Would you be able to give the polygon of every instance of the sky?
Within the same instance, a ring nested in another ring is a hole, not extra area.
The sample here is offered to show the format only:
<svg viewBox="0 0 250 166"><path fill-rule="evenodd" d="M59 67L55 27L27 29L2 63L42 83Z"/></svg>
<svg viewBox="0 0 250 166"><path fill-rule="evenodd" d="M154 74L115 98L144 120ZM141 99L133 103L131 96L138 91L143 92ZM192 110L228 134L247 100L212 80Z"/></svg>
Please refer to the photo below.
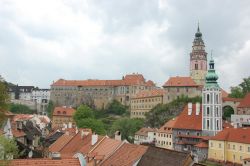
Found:
<svg viewBox="0 0 250 166"><path fill-rule="evenodd" d="M123 75L131 73L142 73L147 80L153 80L160 87L171 76L189 76L189 58L195 33L199 21L208 56L212 49L220 85L224 89L229 90L231 86L236 86L246 77L250 76L250 0L237 1L233 0L226 0L222 1L214 0L129 0L122 1L113 0L0 0L0 75L10 82L20 85L31 85L49 89L51 83L61 78L77 80L88 79L121 79Z"/></svg>

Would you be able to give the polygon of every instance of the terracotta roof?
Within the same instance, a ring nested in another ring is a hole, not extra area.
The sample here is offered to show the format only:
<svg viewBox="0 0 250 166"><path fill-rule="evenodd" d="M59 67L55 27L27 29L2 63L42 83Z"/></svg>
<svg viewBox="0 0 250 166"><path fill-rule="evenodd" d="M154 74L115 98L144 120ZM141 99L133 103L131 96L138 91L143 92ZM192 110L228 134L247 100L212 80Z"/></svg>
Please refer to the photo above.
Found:
<svg viewBox="0 0 250 166"><path fill-rule="evenodd" d="M202 141L202 142L199 143L195 145L196 147L201 148L208 148L208 144L207 143Z"/></svg>
<svg viewBox="0 0 250 166"><path fill-rule="evenodd" d="M241 143L250 144L250 128L225 128L216 135L215 136L210 138L210 140L216 140L225 141Z"/></svg>
<svg viewBox="0 0 250 166"><path fill-rule="evenodd" d="M98 144L93 148L91 150L88 154L89 157L89 155L92 156L98 156L102 155L106 157L103 158L106 158L116 150L122 143L122 141L120 141L106 137Z"/></svg>
<svg viewBox="0 0 250 166"><path fill-rule="evenodd" d="M226 121L223 121L222 126L224 128L233 128L233 127L230 122Z"/></svg>
<svg viewBox="0 0 250 166"><path fill-rule="evenodd" d="M126 75L123 79L119 80L98 80L94 79L84 80L68 80L60 79L52 84L51 86L86 86L84 87L91 86L114 86L131 85L138 85L142 84L146 86L152 86L152 81L146 82L143 76L144 75L138 74L128 74L130 75Z"/></svg>
<svg viewBox="0 0 250 166"><path fill-rule="evenodd" d="M117 150L116 150L114 154L113 154L108 158L100 165L105 166L122 166L120 165L127 166L132 166L135 162L139 160L146 151L148 147L140 145L131 144L127 143L125 143Z"/></svg>
<svg viewBox="0 0 250 166"><path fill-rule="evenodd" d="M224 97L222 98L223 102L227 101L240 102L243 100L239 98L232 98L228 97Z"/></svg>
<svg viewBox="0 0 250 166"><path fill-rule="evenodd" d="M238 106L240 108L244 108L245 107L249 108L250 106L250 93L246 94L245 96Z"/></svg>
<svg viewBox="0 0 250 166"><path fill-rule="evenodd" d="M197 87L200 85L197 85L191 77L181 77L178 76L174 77L170 77L168 81L162 86L164 87Z"/></svg>
<svg viewBox="0 0 250 166"><path fill-rule="evenodd" d="M31 114L15 114L14 118L12 119L15 121L23 121L28 120L33 118L33 115Z"/></svg>
<svg viewBox="0 0 250 166"><path fill-rule="evenodd" d="M177 116L176 118L174 118L168 121L161 127L160 128L158 131L158 132L163 133L172 133L172 129L174 126L178 118Z"/></svg>
<svg viewBox="0 0 250 166"><path fill-rule="evenodd" d="M229 94L223 89L221 87L221 90L222 98L227 97L228 97Z"/></svg>
<svg viewBox="0 0 250 166"><path fill-rule="evenodd" d="M75 111L75 109L67 107L55 107L54 111L53 112L53 116L73 116L73 115Z"/></svg>
<svg viewBox="0 0 250 166"><path fill-rule="evenodd" d="M192 111L191 115L188 115L188 105L185 106L183 111L182 111L178 117L177 121L175 123L173 128L182 129L198 130L202 130L202 108L200 104L200 111L199 115L196 115L196 104L192 104Z"/></svg>
<svg viewBox="0 0 250 166"><path fill-rule="evenodd" d="M149 80L146 82L146 86L155 86L155 83L151 80Z"/></svg>
<svg viewBox="0 0 250 166"><path fill-rule="evenodd" d="M189 153L181 152L160 148L152 147L148 147L148 148L145 154L143 155L138 164L138 166L178 166L189 165L192 163L192 159Z"/></svg>
<svg viewBox="0 0 250 166"><path fill-rule="evenodd" d="M151 90L144 90L137 93L135 97L132 98L144 98L151 97L162 96L166 93L165 90L161 89L155 89Z"/></svg>
<svg viewBox="0 0 250 166"><path fill-rule="evenodd" d="M246 161L250 162L250 158L246 158L242 160Z"/></svg>
<svg viewBox="0 0 250 166"><path fill-rule="evenodd" d="M18 159L10 160L10 162L9 166L80 166L80 164L79 159L75 158L72 158L68 159L59 159L55 160L49 159Z"/></svg>
<svg viewBox="0 0 250 166"><path fill-rule="evenodd" d="M144 127L145 128L142 128L134 134L137 135L148 136L148 132L157 132L157 129L153 128L149 128L148 126L148 128Z"/></svg>
<svg viewBox="0 0 250 166"><path fill-rule="evenodd" d="M12 129L12 133L15 138L22 137L26 135L22 130Z"/></svg>
<svg viewBox="0 0 250 166"><path fill-rule="evenodd" d="M51 146L50 144L49 151L52 152L60 152L60 151L73 137L73 135L71 134L65 134L63 135L56 140Z"/></svg>
<svg viewBox="0 0 250 166"><path fill-rule="evenodd" d="M60 150L61 156L62 157L72 157L75 153L80 152L80 149L84 146L88 145L91 146L92 132L88 130L84 131L85 132L79 131L65 146ZM84 154L86 153L85 151Z"/></svg>

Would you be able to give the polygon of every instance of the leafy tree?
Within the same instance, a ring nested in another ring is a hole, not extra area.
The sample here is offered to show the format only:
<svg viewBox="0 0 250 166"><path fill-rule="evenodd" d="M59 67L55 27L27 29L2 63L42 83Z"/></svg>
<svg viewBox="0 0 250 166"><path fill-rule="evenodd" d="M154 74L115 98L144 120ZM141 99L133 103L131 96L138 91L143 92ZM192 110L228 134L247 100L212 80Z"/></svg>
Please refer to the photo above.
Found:
<svg viewBox="0 0 250 166"><path fill-rule="evenodd" d="M117 100L113 100L112 102L108 104L106 109L105 110L106 112L111 114L120 115L124 114L127 110L127 107L123 105L118 101Z"/></svg>
<svg viewBox="0 0 250 166"><path fill-rule="evenodd" d="M101 120L99 120L95 119L94 114L94 110L93 110L89 107L86 105L82 105L78 107L76 112L75 113L73 117L76 123L79 128L90 128L95 132L98 134L105 134L106 131L105 130L104 125Z"/></svg>
<svg viewBox="0 0 250 166"><path fill-rule="evenodd" d="M79 120L77 124L78 127L81 128L91 128L92 130L93 131L98 134L102 135L106 133L104 126L104 123L103 125L102 121L94 119L95 118L85 118L80 120Z"/></svg>
<svg viewBox="0 0 250 166"><path fill-rule="evenodd" d="M19 114L31 114L35 113L35 110L30 109L28 106L20 104L15 104L11 103L9 107L9 109L12 113Z"/></svg>
<svg viewBox="0 0 250 166"><path fill-rule="evenodd" d="M227 106L223 108L223 119L225 120L232 117L231 116L233 113L234 115L234 109L232 107L228 106Z"/></svg>
<svg viewBox="0 0 250 166"><path fill-rule="evenodd" d="M242 84L241 82L238 86L234 87L231 87L231 94L230 92L229 97L236 98L243 98L246 94L250 92L250 77L246 78L244 78Z"/></svg>
<svg viewBox="0 0 250 166"><path fill-rule="evenodd" d="M13 157L14 157L14 158L18 156L18 148L14 139L9 139L5 138L2 134L0 137L0 158L1 158L5 159L3 160L10 159Z"/></svg>
<svg viewBox="0 0 250 166"><path fill-rule="evenodd" d="M47 106L46 111L49 117L51 118L53 113L53 111L55 107L54 103L52 103L54 102L50 100L48 104L48 108Z"/></svg>
<svg viewBox="0 0 250 166"><path fill-rule="evenodd" d="M3 122L5 118L5 112L8 107L8 103L7 105L9 98L9 97L6 84L4 82L0 81L0 127Z"/></svg>
<svg viewBox="0 0 250 166"><path fill-rule="evenodd" d="M111 129L112 133L115 133L116 131L120 131L122 136L122 139L125 139L129 141L129 142L133 142L133 138L136 131L143 127L144 123L143 119L135 119L123 118L114 122Z"/></svg>
<svg viewBox="0 0 250 166"><path fill-rule="evenodd" d="M92 112L94 112L91 108L86 105L80 105L77 109L73 117L76 123L77 123L81 120L84 119L89 118L93 119L94 117L94 113Z"/></svg>

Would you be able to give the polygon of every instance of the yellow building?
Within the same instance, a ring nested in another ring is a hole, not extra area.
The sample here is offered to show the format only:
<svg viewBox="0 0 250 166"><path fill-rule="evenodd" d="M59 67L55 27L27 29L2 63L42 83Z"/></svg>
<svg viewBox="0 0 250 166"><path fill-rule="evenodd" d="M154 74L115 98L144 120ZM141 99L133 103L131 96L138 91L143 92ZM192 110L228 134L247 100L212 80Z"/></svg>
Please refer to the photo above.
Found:
<svg viewBox="0 0 250 166"><path fill-rule="evenodd" d="M145 90L138 93L137 94L134 98L131 99L131 108L130 106L131 112L131 118L145 118L145 113L149 112L149 111L157 105L159 104L163 104L163 99L165 92L163 89L155 89L151 90Z"/></svg>
<svg viewBox="0 0 250 166"><path fill-rule="evenodd" d="M60 127L67 127L65 126L66 124L68 128L73 128L71 127L75 126L75 123L73 119L73 115L75 111L75 109L67 107L63 106L65 107L55 107L54 112L53 110L52 124L52 128L58 127L62 128Z"/></svg>
<svg viewBox="0 0 250 166"><path fill-rule="evenodd" d="M173 137L172 130L176 121L178 117L176 118L174 118L165 123L158 131L156 134L156 141L155 146L158 147L168 149L173 149Z"/></svg>
<svg viewBox="0 0 250 166"><path fill-rule="evenodd" d="M208 159L220 162L226 163L230 163L243 164L244 159L246 159L250 157L250 128L226 128L213 137L210 138L209 143Z"/></svg>

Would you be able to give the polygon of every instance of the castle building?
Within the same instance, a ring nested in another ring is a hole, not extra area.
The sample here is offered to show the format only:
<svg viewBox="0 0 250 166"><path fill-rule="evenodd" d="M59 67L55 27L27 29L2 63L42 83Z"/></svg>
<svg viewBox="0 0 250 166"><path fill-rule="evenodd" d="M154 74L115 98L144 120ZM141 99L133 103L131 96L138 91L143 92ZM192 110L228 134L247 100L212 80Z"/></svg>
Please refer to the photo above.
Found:
<svg viewBox="0 0 250 166"><path fill-rule="evenodd" d="M198 24L198 28L196 34L195 32L195 37L193 42L192 51L190 54L190 75L193 80L199 85L204 85L205 83L205 78L207 71L207 54L205 50L205 45L202 38L202 34L200 31L199 26Z"/></svg>
<svg viewBox="0 0 250 166"><path fill-rule="evenodd" d="M222 100L221 89L218 84L217 81L218 77L216 73L215 74L214 61L212 58L209 63L209 68L208 72L206 76L206 82L202 92L202 107L203 111L202 120L202 126L203 134L206 135L213 136L217 134L218 132L222 130Z"/></svg>

